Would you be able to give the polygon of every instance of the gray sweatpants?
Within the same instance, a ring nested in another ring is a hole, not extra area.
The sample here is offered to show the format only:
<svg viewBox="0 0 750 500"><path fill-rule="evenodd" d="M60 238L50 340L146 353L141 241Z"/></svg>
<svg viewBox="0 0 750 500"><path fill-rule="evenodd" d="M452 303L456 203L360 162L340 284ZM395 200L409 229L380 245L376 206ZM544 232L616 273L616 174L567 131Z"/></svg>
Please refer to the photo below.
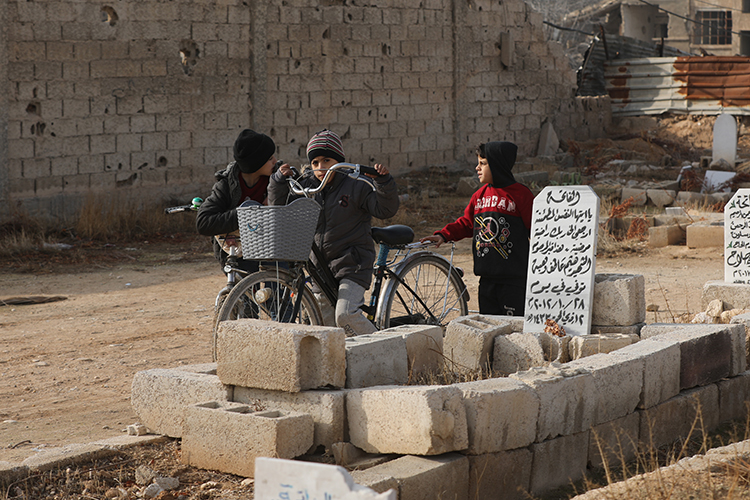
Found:
<svg viewBox="0 0 750 500"><path fill-rule="evenodd" d="M335 325L344 329L347 336L351 336L374 333L377 329L366 317L363 312L359 307L364 304L364 300L365 288L358 284L348 279L342 279L339 285L338 294L338 300L336 304L335 311L330 306L327 299L321 294L316 294L320 306L323 314L324 324L331 327L335 320Z"/></svg>

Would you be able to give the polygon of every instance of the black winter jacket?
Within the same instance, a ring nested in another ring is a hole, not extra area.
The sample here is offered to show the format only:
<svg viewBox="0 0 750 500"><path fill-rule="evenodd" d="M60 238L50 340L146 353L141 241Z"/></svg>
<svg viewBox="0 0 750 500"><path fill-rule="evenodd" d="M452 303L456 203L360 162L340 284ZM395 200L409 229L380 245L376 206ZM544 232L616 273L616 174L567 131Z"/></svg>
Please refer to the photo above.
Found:
<svg viewBox="0 0 750 500"><path fill-rule="evenodd" d="M329 266L337 280L349 279L368 289L371 284L375 251L371 233L371 221L373 216L382 219L393 217L399 209L399 202L395 180L390 174L377 178L371 183L354 179L337 171L329 185L315 195L315 199L322 207L316 230L315 241L329 261ZM299 197L289 193L288 185L280 171L271 176L268 189L270 205L283 205ZM316 187L321 184L310 169L299 179L303 187Z"/></svg>

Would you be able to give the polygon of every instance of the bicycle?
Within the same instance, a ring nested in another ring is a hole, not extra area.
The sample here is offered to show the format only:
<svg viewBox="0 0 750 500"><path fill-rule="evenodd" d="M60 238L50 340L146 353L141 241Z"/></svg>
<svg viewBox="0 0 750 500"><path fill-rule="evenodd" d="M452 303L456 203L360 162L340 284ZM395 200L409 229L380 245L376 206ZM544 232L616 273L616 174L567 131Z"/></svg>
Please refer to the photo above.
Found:
<svg viewBox="0 0 750 500"><path fill-rule="evenodd" d="M468 314L469 293L463 281L463 270L453 265L454 245L449 260L439 254L425 250L431 243L413 243L414 233L410 226L396 225L383 228L372 227L372 237L379 246L379 252L374 267L374 280L369 303L361 308L378 329L410 324L430 324L444 326L452 319ZM250 318L318 325L323 325L323 315L311 287L316 286L332 306L336 305L338 285L329 268L327 260L312 238L302 244L302 254L308 256L311 250L320 265L316 267L309 258L292 259L285 265L261 266L260 270L244 278L233 286L218 311L215 326L223 321ZM361 173L378 175L374 168L350 163L339 163L330 168L317 188L303 188L294 177L287 178L291 191L302 197L286 207L307 199L321 209L311 198L324 187L334 171L346 169L346 174L368 183ZM254 244L249 234L245 237L241 221L240 234L246 258L269 261L277 260L275 254L259 255L247 250ZM255 206L247 210L259 212L273 207ZM217 332L214 328L214 345Z"/></svg>

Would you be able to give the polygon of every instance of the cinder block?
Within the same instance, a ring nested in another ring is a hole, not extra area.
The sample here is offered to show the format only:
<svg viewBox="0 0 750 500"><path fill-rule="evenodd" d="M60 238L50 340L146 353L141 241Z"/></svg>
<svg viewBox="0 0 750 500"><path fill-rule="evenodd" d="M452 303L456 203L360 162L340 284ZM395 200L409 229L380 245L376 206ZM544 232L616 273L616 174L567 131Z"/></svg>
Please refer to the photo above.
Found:
<svg viewBox="0 0 750 500"><path fill-rule="evenodd" d="M649 235L648 242L650 247L655 248L659 248L671 245L679 244L685 237L685 231L684 227L677 225L662 225L662 226L649 227Z"/></svg>
<svg viewBox="0 0 750 500"><path fill-rule="evenodd" d="M354 336L345 339L346 357L346 388L360 388L381 385L405 385L408 380L408 363L406 341L400 334L375 334Z"/></svg>
<svg viewBox="0 0 750 500"><path fill-rule="evenodd" d="M623 417L635 411L640 399L643 382L643 363L638 359L630 359L626 357L617 357L606 354L596 354L569 363L568 368L585 370L593 376L597 393L596 399L597 403L593 425L597 425Z"/></svg>
<svg viewBox="0 0 750 500"><path fill-rule="evenodd" d="M505 376L518 371L524 371L536 366L541 366L545 364L545 358L541 342L539 336L535 334L518 332L505 335L499 335L494 338L494 349L492 365L492 369L495 374Z"/></svg>
<svg viewBox="0 0 750 500"><path fill-rule="evenodd" d="M217 339L217 376L228 385L295 392L326 386L344 387L346 376L345 334L343 329L248 319L220 322Z"/></svg>
<svg viewBox="0 0 750 500"><path fill-rule="evenodd" d="M734 372L739 373L740 363L744 364L744 345L739 346L744 342L744 329L739 325L712 325L696 324L682 326L677 330L667 333L663 333L649 338L656 342L677 342L680 348L680 389L683 390L716 382Z"/></svg>
<svg viewBox="0 0 750 500"><path fill-rule="evenodd" d="M637 343L632 344L610 354L614 357L619 357L643 363L642 371L643 375L638 408L650 408L677 395L680 390L680 348L677 342L656 342L652 340L643 340Z"/></svg>
<svg viewBox="0 0 750 500"><path fill-rule="evenodd" d="M686 234L686 243L689 248L724 247L724 229L723 222L719 224L692 224L687 227Z"/></svg>
<svg viewBox="0 0 750 500"><path fill-rule="evenodd" d="M412 379L424 374L440 372L443 366L443 330L440 326L420 325L403 325L382 330L378 334L399 334L405 339L410 375Z"/></svg>
<svg viewBox="0 0 750 500"><path fill-rule="evenodd" d="M346 398L347 418L351 443L369 453L391 453L425 455L436 455L468 448L468 435L466 414L460 389L452 386L422 386L392 387L385 386L376 388L349 390Z"/></svg>
<svg viewBox="0 0 750 500"><path fill-rule="evenodd" d="M313 445L313 420L310 415L276 410L256 411L251 406L230 402L205 402L190 406L186 409L181 458L182 462L191 466L250 477L254 477L255 459L259 457L286 458L290 459L303 454Z"/></svg>
<svg viewBox="0 0 750 500"><path fill-rule="evenodd" d="M239 387L235 387L232 400L244 404L267 409L276 409L287 412L305 413L311 415L314 422L314 432L313 449L321 445L329 449L334 443L345 441L346 414L345 407L345 391L317 390L294 393Z"/></svg>
<svg viewBox="0 0 750 500"><path fill-rule="evenodd" d="M741 420L744 422L748 416L750 400L750 372L745 372L734 377L718 382L719 398L720 422L727 422L733 420Z"/></svg>
<svg viewBox="0 0 750 500"><path fill-rule="evenodd" d="M621 202L625 202L632 197L633 201L632 206L643 206L647 204L648 199L646 190L641 188L631 188L623 187L621 193Z"/></svg>
<svg viewBox="0 0 750 500"><path fill-rule="evenodd" d="M569 353L570 359L578 359L600 353L607 353L612 352L639 341L638 335L628 334L610 333L612 334L602 334L584 335L573 337L569 343Z"/></svg>
<svg viewBox="0 0 750 500"><path fill-rule="evenodd" d="M398 484L398 498L402 500L419 500L446 499L469 500L469 460L465 456L455 453L449 453L436 457L426 457L407 455L386 463L370 468L365 471L353 471L352 476L357 484L362 484L359 479L363 478L371 484L378 484L375 478L381 477L380 484L389 484L389 478L395 479Z"/></svg>
<svg viewBox="0 0 750 500"><path fill-rule="evenodd" d="M539 397L540 407L535 441L539 442L562 435L569 435L582 432L589 429L594 422L595 414L598 404L596 387L592 374L580 369L569 369L564 365L557 364L542 368L534 368L530 370L513 374L510 377L521 381L533 388Z"/></svg>
<svg viewBox="0 0 750 500"><path fill-rule="evenodd" d="M494 338L499 335L512 333L512 327L510 323L499 316L475 315L470 315L455 319L447 325L444 341L444 353L448 360L448 368L455 371L470 370L488 370L491 366L492 361L491 357L494 344Z"/></svg>
<svg viewBox="0 0 750 500"><path fill-rule="evenodd" d="M475 455L498 452L527 446L535 440L540 401L535 391L527 385L517 380L506 378L492 378L478 381L456 384L454 385L462 391L468 428L469 447L464 453Z"/></svg>
<svg viewBox="0 0 750 500"><path fill-rule="evenodd" d="M591 428L588 457L588 463L590 467L599 468L603 467L605 463L611 468L621 465L623 460L628 461L635 458L639 440L640 414L635 412L615 420L603 423Z"/></svg>
<svg viewBox="0 0 750 500"><path fill-rule="evenodd" d="M569 349L569 344L572 337L567 335L561 337L545 332L541 332L537 334L541 344L544 355L544 360L552 362L566 363L570 360Z"/></svg>
<svg viewBox="0 0 750 500"><path fill-rule="evenodd" d="M693 434L691 438L702 438L701 433L709 431L719 423L719 392L716 384L685 391L665 402L640 412L639 436L641 445L647 448L657 448L669 443L678 438L686 438L693 428ZM699 409L701 421L697 421Z"/></svg>
<svg viewBox="0 0 750 500"><path fill-rule="evenodd" d="M528 448L473 456L469 456L469 499L476 500L525 500L529 498L528 493L530 486L530 482L533 454Z"/></svg>
<svg viewBox="0 0 750 500"><path fill-rule="evenodd" d="M185 410L187 406L200 402L212 400L217 401L228 401L232 399L233 387L222 384L216 375L172 369L153 369L137 372L134 376L131 389L131 403L142 424L146 425L153 432L173 437L181 437Z"/></svg>
<svg viewBox="0 0 750 500"><path fill-rule="evenodd" d="M559 486L567 485L582 478L586 469L589 444L590 431L564 436L531 445L533 456L531 472L530 491L532 495L537 496Z"/></svg>
<svg viewBox="0 0 750 500"><path fill-rule="evenodd" d="M740 309L750 309L750 284L733 283L729 283L719 280L706 282L703 287L701 300L702 304L702 310L705 311L712 300L719 299L723 301L723 310Z"/></svg>
<svg viewBox="0 0 750 500"><path fill-rule="evenodd" d="M750 357L750 342L747 340L750 336L750 313L746 313L735 316L731 319L730 324L738 324L743 326L745 331L745 343L746 365L748 360Z"/></svg>
<svg viewBox="0 0 750 500"><path fill-rule="evenodd" d="M592 317L592 324L605 326L624 325L632 325L644 322L646 313L645 294L645 278L641 275L609 274L596 274L595 278Z"/></svg>

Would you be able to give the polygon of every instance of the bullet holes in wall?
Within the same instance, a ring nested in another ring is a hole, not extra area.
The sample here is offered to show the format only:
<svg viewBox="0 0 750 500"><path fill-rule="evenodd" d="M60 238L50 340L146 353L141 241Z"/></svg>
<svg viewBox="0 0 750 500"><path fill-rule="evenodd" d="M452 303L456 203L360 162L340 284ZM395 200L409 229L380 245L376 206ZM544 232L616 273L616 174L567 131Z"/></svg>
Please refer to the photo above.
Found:
<svg viewBox="0 0 750 500"><path fill-rule="evenodd" d="M119 17L113 7L107 6L103 6L101 9L101 17L102 21L112 26L116 26L115 25L119 19Z"/></svg>
<svg viewBox="0 0 750 500"><path fill-rule="evenodd" d="M184 40L180 42L180 53L181 63L183 70L186 75L191 75L194 67L195 66L200 55L200 51L196 43L191 40Z"/></svg>

